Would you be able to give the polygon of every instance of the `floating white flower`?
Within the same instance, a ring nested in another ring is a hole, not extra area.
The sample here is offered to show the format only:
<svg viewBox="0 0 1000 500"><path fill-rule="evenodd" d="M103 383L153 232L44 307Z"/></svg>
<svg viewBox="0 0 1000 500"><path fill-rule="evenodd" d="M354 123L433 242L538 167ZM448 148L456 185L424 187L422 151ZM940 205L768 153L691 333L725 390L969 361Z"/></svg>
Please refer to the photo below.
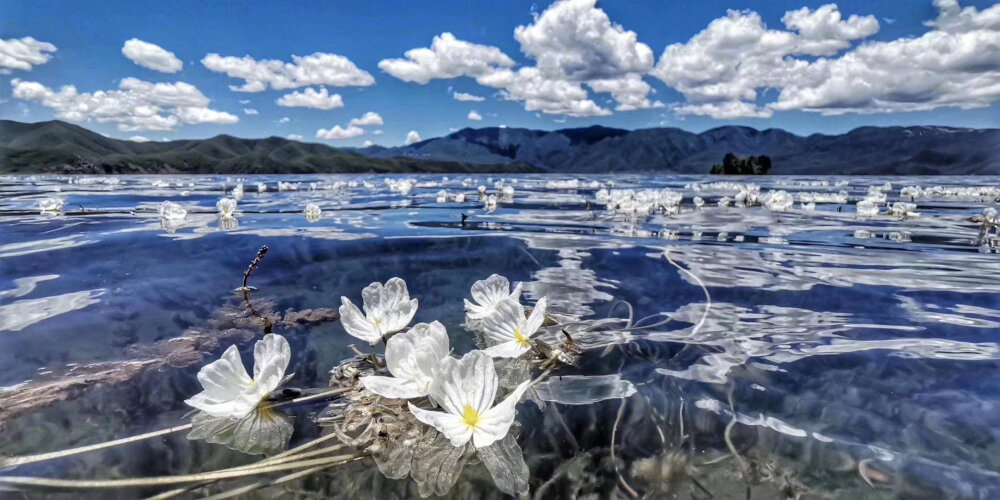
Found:
<svg viewBox="0 0 1000 500"><path fill-rule="evenodd" d="M346 297L341 296L342 304L339 309L342 324L349 334L372 344L377 343L383 336L400 331L408 325L417 311L418 303L417 299L410 299L405 281L395 276L384 284L373 282L362 291L364 314Z"/></svg>
<svg viewBox="0 0 1000 500"><path fill-rule="evenodd" d="M220 217L225 218L229 218L234 217L237 205L237 201L232 198L222 198L217 202L216 206L219 213Z"/></svg>
<svg viewBox="0 0 1000 500"><path fill-rule="evenodd" d="M496 210L497 206L497 198L495 195L491 194L486 200L484 205L484 209L488 211L492 211Z"/></svg>
<svg viewBox="0 0 1000 500"><path fill-rule="evenodd" d="M859 217L873 217L877 215L879 211L878 206L875 201L869 198L865 198L857 202L856 207L856 212Z"/></svg>
<svg viewBox="0 0 1000 500"><path fill-rule="evenodd" d="M312 223L316 222L321 219L322 212L321 208L317 204L313 203L308 203L305 208L303 213L308 222Z"/></svg>
<svg viewBox="0 0 1000 500"><path fill-rule="evenodd" d="M496 310L497 305L503 300L508 298L516 303L519 299L523 288L523 283L518 283L511 292L509 280L505 277L498 274L494 274L484 280L475 281L471 289L471 294L475 303L464 298L465 309L470 319L480 320L492 316Z"/></svg>
<svg viewBox="0 0 1000 500"><path fill-rule="evenodd" d="M694 206L698 209L699 209L703 207L705 203L703 198L696 196L693 199Z"/></svg>
<svg viewBox="0 0 1000 500"><path fill-rule="evenodd" d="M436 198L436 202L439 203L445 203L448 201L449 195L447 191L445 190L440 190L437 194Z"/></svg>
<svg viewBox="0 0 1000 500"><path fill-rule="evenodd" d="M529 350L531 346L530 338L538 331L544 321L547 304L547 300L544 296L537 303L530 315L526 319L524 307L516 300L504 299L497 304L495 313L483 321L483 330L488 340L495 345L483 351L494 357L513 358L518 357Z"/></svg>
<svg viewBox="0 0 1000 500"><path fill-rule="evenodd" d="M459 193L454 196L454 201L457 202L461 203L466 201L466 194L462 193Z"/></svg>
<svg viewBox="0 0 1000 500"><path fill-rule="evenodd" d="M232 191L232 198L237 201L241 200L244 194L244 187L242 183L238 183Z"/></svg>
<svg viewBox="0 0 1000 500"><path fill-rule="evenodd" d="M431 386L430 395L446 412L429 411L409 404L410 411L418 420L436 428L456 447L464 446L471 440L476 448L484 448L505 437L515 418L515 406L529 386L529 381L522 382L505 400L493 406L499 382L492 359L482 351L472 351L460 359L446 358L442 361L441 375Z"/></svg>
<svg viewBox="0 0 1000 500"><path fill-rule="evenodd" d="M259 194L267 191L267 185L264 183L258 183L257 186L257 190Z"/></svg>
<svg viewBox="0 0 1000 500"><path fill-rule="evenodd" d="M39 207L42 213L49 213L58 212L62 209L64 205L64 201L62 199L53 197L48 197L43 199L39 200Z"/></svg>
<svg viewBox="0 0 1000 500"><path fill-rule="evenodd" d="M282 383L291 355L289 344L284 337L276 334L267 334L254 346L254 378L250 378L242 362L239 351L235 345L229 347L220 359L202 367L197 376L204 390L184 402L214 417L228 417L240 419L248 415Z"/></svg>
<svg viewBox="0 0 1000 500"><path fill-rule="evenodd" d="M392 377L378 376L366 376L360 378L362 385L372 392L384 397L396 399L408 399L427 395L431 385L440 372L443 359L449 356L449 339L445 328L439 321L428 323L420 323L388 340L385 351L385 362Z"/></svg>
<svg viewBox="0 0 1000 500"><path fill-rule="evenodd" d="M164 201L159 205L158 210L160 217L168 221L182 221L186 218L187 212L184 208L177 204L169 201Z"/></svg>

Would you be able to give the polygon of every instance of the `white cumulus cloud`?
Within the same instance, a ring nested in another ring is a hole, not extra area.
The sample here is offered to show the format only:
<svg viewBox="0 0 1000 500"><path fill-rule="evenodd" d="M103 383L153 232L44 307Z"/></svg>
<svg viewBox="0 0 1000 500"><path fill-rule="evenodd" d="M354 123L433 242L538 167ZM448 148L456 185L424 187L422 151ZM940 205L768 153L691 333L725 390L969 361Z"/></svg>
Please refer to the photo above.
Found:
<svg viewBox="0 0 1000 500"><path fill-rule="evenodd" d="M299 141L303 140L303 136L298 134L290 134L286 137L290 140Z"/></svg>
<svg viewBox="0 0 1000 500"><path fill-rule="evenodd" d="M404 145L410 145L421 141L421 138L418 132L414 130L410 130L407 135L404 142Z"/></svg>
<svg viewBox="0 0 1000 500"><path fill-rule="evenodd" d="M125 42L121 51L123 55L138 65L153 70L166 73L175 73L181 70L183 66L182 61L176 57L174 53L166 50L155 44L143 41L136 38L133 38Z"/></svg>
<svg viewBox="0 0 1000 500"><path fill-rule="evenodd" d="M151 140L150 139L144 136L139 135L130 136L128 140L135 142L148 142Z"/></svg>
<svg viewBox="0 0 1000 500"><path fill-rule="evenodd" d="M71 121L82 122L93 120L103 123L115 123L120 131L159 130L172 130L181 124L215 123L220 124L230 124L238 122L239 118L232 114L208 108L210 100L194 86L185 82L165 83L153 83L133 78L126 78L121 81L117 90L98 91L93 93L79 93L75 86L67 85L56 91L39 83L12 79L13 94L15 98L39 103L54 110L59 118Z"/></svg>
<svg viewBox="0 0 1000 500"><path fill-rule="evenodd" d="M291 63L278 60L257 60L248 55L243 57L224 56L214 53L207 54L201 62L208 69L215 72L224 73L230 77L244 80L244 84L239 86L230 86L231 90L245 92L260 92L270 88L278 90L315 85L327 85L336 87L351 86L369 86L374 84L374 79L371 74L358 68L352 61L341 55L318 52L307 56L293 55Z"/></svg>
<svg viewBox="0 0 1000 500"><path fill-rule="evenodd" d="M6 74L14 70L30 70L35 66L48 62L52 57L51 53L56 51L57 47L51 43L39 41L31 37L24 37L17 39L0 39L0 74Z"/></svg>
<svg viewBox="0 0 1000 500"><path fill-rule="evenodd" d="M453 92L453 98L458 101L469 102L482 102L486 98L479 96L469 93L457 92Z"/></svg>
<svg viewBox="0 0 1000 500"><path fill-rule="evenodd" d="M378 126L384 124L382 117L378 114L374 112L367 112L361 117L350 120L349 125L352 126Z"/></svg>
<svg viewBox="0 0 1000 500"><path fill-rule="evenodd" d="M321 129L317 130L316 135L317 138L329 140L336 140L352 138L360 136L364 134L364 130L362 128L355 126L348 126L347 128L343 128L336 124L332 129Z"/></svg>
<svg viewBox="0 0 1000 500"><path fill-rule="evenodd" d="M514 35L524 53L536 60L538 69L547 77L560 77L580 81L595 79L615 78L627 73L643 73L651 69L654 63L653 53L649 46L638 42L636 33L612 22L604 11L596 7L596 0L561 0L552 5L536 18L532 25L516 27Z"/></svg>
<svg viewBox="0 0 1000 500"><path fill-rule="evenodd" d="M830 115L848 113L878 113L929 110L945 106L965 109L988 106L1000 99L1000 4L981 10L974 7L961 7L957 0L935 0L938 17L925 23L930 29L922 35L885 41L868 41L852 48L852 44L876 34L879 27L874 16L843 16L833 3L813 10L805 8L787 12L782 19L786 29L767 29L757 13L730 11L725 18L716 19L687 42L669 45L652 73L685 96L687 102L674 108L678 113L706 115L721 119L744 117L770 117L775 111L802 110ZM770 88L777 89L777 99L761 103L759 91Z"/></svg>
<svg viewBox="0 0 1000 500"><path fill-rule="evenodd" d="M249 115L257 115L259 114L258 110L251 108L244 108L243 110L244 114Z"/></svg>
<svg viewBox="0 0 1000 500"><path fill-rule="evenodd" d="M467 116L467 119L476 121L480 121L482 120L482 116L477 112L474 110L470 110Z"/></svg>
<svg viewBox="0 0 1000 500"><path fill-rule="evenodd" d="M418 48L405 51L405 59L386 59L379 62L379 68L391 75L404 81L425 84L432 79L443 79L464 76L477 77L491 72L499 68L506 68L514 66L515 62L497 47L482 45L459 40L452 33L446 32L432 38L431 48Z"/></svg>
<svg viewBox="0 0 1000 500"><path fill-rule="evenodd" d="M374 145L373 141L369 140L365 140L363 144L363 147L369 147Z"/></svg>
<svg viewBox="0 0 1000 500"><path fill-rule="evenodd" d="M297 91L284 95L275 101L279 106L290 107L303 107L317 109L328 110L343 107L344 103L340 94L332 94L331 96L326 88L322 88L318 91L310 87L302 91Z"/></svg>

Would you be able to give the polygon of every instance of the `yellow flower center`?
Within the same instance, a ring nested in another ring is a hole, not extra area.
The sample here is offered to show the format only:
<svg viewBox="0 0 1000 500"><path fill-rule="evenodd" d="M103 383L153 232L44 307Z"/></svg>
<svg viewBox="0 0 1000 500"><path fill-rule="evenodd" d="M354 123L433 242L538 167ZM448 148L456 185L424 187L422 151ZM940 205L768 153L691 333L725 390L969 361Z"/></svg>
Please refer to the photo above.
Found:
<svg viewBox="0 0 1000 500"><path fill-rule="evenodd" d="M478 426L481 417L478 411L470 405L466 405L464 409L462 418L464 423L471 428L474 429Z"/></svg>
<svg viewBox="0 0 1000 500"><path fill-rule="evenodd" d="M375 317L374 322L375 327L379 327L381 323L381 319L380 318L376 318Z"/></svg>
<svg viewBox="0 0 1000 500"><path fill-rule="evenodd" d="M523 334L519 328L515 328L513 333L516 341L519 345L524 346L529 346L530 342L528 338Z"/></svg>

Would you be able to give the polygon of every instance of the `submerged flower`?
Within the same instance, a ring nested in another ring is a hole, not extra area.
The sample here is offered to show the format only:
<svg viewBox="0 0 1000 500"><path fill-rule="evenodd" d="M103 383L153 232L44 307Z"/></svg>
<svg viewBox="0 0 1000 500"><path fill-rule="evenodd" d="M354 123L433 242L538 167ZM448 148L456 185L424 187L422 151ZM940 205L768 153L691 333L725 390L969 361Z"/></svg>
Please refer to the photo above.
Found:
<svg viewBox="0 0 1000 500"><path fill-rule="evenodd" d="M472 351L460 359L444 358L440 376L431 386L430 395L446 411L442 412L426 410L409 404L410 411L418 420L436 428L456 447L463 446L471 439L476 448L486 447L505 437L515 418L515 406L529 386L529 381L522 382L505 400L493 406L499 381L492 359L482 351Z"/></svg>
<svg viewBox="0 0 1000 500"><path fill-rule="evenodd" d="M243 418L249 414L281 384L291 356L289 344L284 337L276 334L267 334L254 346L254 378L250 378L242 362L239 351L235 345L229 347L220 359L202 367L197 376L204 390L184 402L214 417Z"/></svg>
<svg viewBox="0 0 1000 500"><path fill-rule="evenodd" d="M547 300L544 296L537 303L530 315L526 319L524 307L516 300L504 299L496 307L496 313L483 321L483 330L488 340L495 345L483 351L494 357L515 358L528 351L531 347L530 339L539 329L544 321L547 304Z"/></svg>
<svg viewBox="0 0 1000 500"><path fill-rule="evenodd" d="M234 217L237 205L236 199L230 198L222 198L218 201L216 206L220 216L223 218L229 218Z"/></svg>
<svg viewBox="0 0 1000 500"><path fill-rule="evenodd" d="M475 281L471 289L471 294L475 303L465 299L464 305L470 319L483 319L493 315L498 304L504 299L508 298L517 303L522 292L523 285L519 282L511 292L509 280L505 277L498 274L494 274L484 280Z"/></svg>
<svg viewBox="0 0 1000 500"><path fill-rule="evenodd" d="M385 362L392 377L378 376L366 376L360 378L362 385L372 392L384 397L396 399L408 399L427 395L431 384L437 377L440 372L443 359L449 356L449 339L445 328L440 322L436 321L429 324L423 323L415 325L407 331L393 337L386 342Z"/></svg>
<svg viewBox="0 0 1000 500"><path fill-rule="evenodd" d="M362 291L364 314L346 297L341 296L342 304L339 310L341 321L346 331L353 336L373 344L377 343L383 336L400 331L407 326L415 314L418 306L417 299L410 299L405 281L395 276L384 284L373 282Z"/></svg>

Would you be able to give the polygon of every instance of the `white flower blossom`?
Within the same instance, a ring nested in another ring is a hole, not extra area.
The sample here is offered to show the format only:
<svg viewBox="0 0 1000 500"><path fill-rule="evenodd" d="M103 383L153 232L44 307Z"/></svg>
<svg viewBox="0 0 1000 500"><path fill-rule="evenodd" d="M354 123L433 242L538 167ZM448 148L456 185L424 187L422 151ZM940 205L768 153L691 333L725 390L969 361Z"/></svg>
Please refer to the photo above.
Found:
<svg viewBox="0 0 1000 500"><path fill-rule="evenodd" d="M232 198L222 198L217 202L216 206L219 213L220 217L225 218L229 218L234 217L237 205L237 201Z"/></svg>
<svg viewBox="0 0 1000 500"><path fill-rule="evenodd" d="M441 375L431 386L430 395L445 411L429 411L409 404L410 411L419 420L437 429L456 447L463 446L471 440L476 448L484 448L505 437L515 418L515 406L529 386L529 381L522 382L508 397L498 404L493 405L499 382L492 359L482 351L472 351L460 359L446 358L442 361Z"/></svg>
<svg viewBox="0 0 1000 500"><path fill-rule="evenodd" d="M258 182L257 187L258 194L263 193L267 191L267 185L264 183L259 183Z"/></svg>
<svg viewBox="0 0 1000 500"><path fill-rule="evenodd" d="M377 376L360 377L361 384L370 391L384 397L396 399L408 399L427 395L431 385L440 372L443 359L449 356L449 338L445 328L440 322L420 323L406 331L392 337L386 342L385 357L386 366L393 377Z"/></svg>
<svg viewBox="0 0 1000 500"><path fill-rule="evenodd" d="M238 201L242 199L244 194L244 187L242 183L238 183L234 188L231 193L234 200Z"/></svg>
<svg viewBox="0 0 1000 500"><path fill-rule="evenodd" d="M64 204L64 200L59 198L51 197L47 197L39 200L39 207L41 212L44 213L48 212L50 213L54 212L58 212L63 209Z"/></svg>
<svg viewBox="0 0 1000 500"><path fill-rule="evenodd" d="M497 274L493 274L485 280L476 281L471 288L471 293L474 303L464 298L465 311L470 319L481 320L493 315L498 304L504 299L509 298L515 302L519 300L523 287L523 283L518 283L511 292L509 280L505 277Z"/></svg>
<svg viewBox="0 0 1000 500"><path fill-rule="evenodd" d="M203 367L196 376L205 390L186 400L187 404L215 417L225 417L241 419L249 414L266 398L281 385L291 357L290 347L285 338L276 334L267 334L254 346L254 378L250 378L243 364L239 351L235 345L229 347L220 359Z"/></svg>
<svg viewBox="0 0 1000 500"><path fill-rule="evenodd" d="M313 203L308 203L305 208L303 212L305 217L308 222L312 223L316 222L321 219L322 212L321 208L317 204Z"/></svg>
<svg viewBox="0 0 1000 500"><path fill-rule="evenodd" d="M531 346L530 338L538 331L544 321L547 304L547 300L544 296L537 303L530 315L526 319L524 307L516 300L504 299L497 304L495 313L483 321L483 330L487 339L494 345L483 351L494 357L513 358L518 357L529 350Z"/></svg>
<svg viewBox="0 0 1000 500"><path fill-rule="evenodd" d="M339 309L342 324L349 334L372 344L377 343L383 336L397 332L405 328L415 315L418 305L417 299L410 299L405 281L395 276L384 284L373 282L362 291L364 314L346 297L341 297L342 303Z"/></svg>

